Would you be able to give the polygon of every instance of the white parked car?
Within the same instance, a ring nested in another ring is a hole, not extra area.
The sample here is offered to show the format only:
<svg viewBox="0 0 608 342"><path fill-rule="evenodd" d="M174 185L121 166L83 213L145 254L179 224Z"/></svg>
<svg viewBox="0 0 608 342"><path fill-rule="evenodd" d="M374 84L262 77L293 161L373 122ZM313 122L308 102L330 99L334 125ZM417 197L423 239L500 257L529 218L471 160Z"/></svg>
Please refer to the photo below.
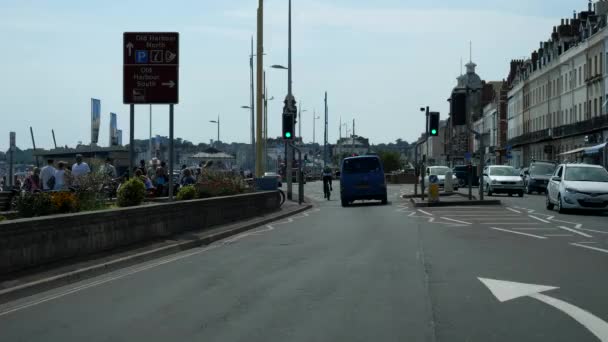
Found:
<svg viewBox="0 0 608 342"><path fill-rule="evenodd" d="M484 168L483 173L483 186L488 196L492 196L493 193L506 193L510 196L517 194L522 198L524 194L524 183L519 171L510 166L492 165Z"/></svg>
<svg viewBox="0 0 608 342"><path fill-rule="evenodd" d="M424 179L426 186L430 185L429 178L430 175L435 175L438 179L438 184L440 188L444 188L445 181L445 177L448 172L452 172L452 182L454 190L458 190L459 183L458 179L453 171L449 167L445 166L431 166L426 168L426 175Z"/></svg>
<svg viewBox="0 0 608 342"><path fill-rule="evenodd" d="M568 209L604 210L608 210L608 171L601 166L597 165L581 164L563 164L558 166L549 182L546 201L546 205L547 209L552 210L555 206L560 213Z"/></svg>

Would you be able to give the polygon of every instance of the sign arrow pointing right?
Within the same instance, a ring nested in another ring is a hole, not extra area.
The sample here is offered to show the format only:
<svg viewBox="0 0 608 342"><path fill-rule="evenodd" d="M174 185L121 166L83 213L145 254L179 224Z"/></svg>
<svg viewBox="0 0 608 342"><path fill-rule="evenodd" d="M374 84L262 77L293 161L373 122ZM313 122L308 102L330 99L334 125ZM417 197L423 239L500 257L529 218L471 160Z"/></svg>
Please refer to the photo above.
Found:
<svg viewBox="0 0 608 342"><path fill-rule="evenodd" d="M166 86L170 88L175 88L173 87L177 84L172 80L171 81L162 83L161 85Z"/></svg>
<svg viewBox="0 0 608 342"><path fill-rule="evenodd" d="M556 289L559 287L523 283L483 278L478 278L492 293L500 302L504 302L522 297L530 297L549 305L561 311L569 316L585 327L598 338L601 342L608 342L608 323L595 316L589 312L582 309L567 302L540 293Z"/></svg>

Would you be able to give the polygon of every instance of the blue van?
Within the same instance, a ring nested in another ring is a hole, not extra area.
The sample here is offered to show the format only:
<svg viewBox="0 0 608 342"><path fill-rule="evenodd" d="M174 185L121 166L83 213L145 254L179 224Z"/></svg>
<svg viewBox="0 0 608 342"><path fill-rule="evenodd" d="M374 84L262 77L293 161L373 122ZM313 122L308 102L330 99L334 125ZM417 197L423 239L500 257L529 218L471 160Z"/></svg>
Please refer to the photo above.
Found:
<svg viewBox="0 0 608 342"><path fill-rule="evenodd" d="M344 208L356 200L380 200L383 204L387 204L387 189L383 167L382 163L379 157L374 155L361 156L346 158L342 161L341 169L340 184L341 203Z"/></svg>

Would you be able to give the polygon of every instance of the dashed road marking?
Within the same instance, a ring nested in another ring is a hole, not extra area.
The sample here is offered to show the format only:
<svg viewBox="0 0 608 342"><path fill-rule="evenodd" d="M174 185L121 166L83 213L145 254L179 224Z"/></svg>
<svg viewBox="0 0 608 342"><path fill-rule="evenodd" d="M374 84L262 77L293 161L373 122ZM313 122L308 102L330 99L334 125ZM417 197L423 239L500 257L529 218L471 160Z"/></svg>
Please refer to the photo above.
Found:
<svg viewBox="0 0 608 342"><path fill-rule="evenodd" d="M506 232L515 234L522 235L539 239L548 239L546 238L548 237L531 234L516 231L500 228L494 227L490 227L490 229L494 229L494 230Z"/></svg>
<svg viewBox="0 0 608 342"><path fill-rule="evenodd" d="M507 207L506 208L506 209L511 211L515 213L521 214L521 212L517 210Z"/></svg>
<svg viewBox="0 0 608 342"><path fill-rule="evenodd" d="M559 228L576 234L589 238L593 238L594 237L590 235L579 231L574 229L562 226L559 226Z"/></svg>
<svg viewBox="0 0 608 342"><path fill-rule="evenodd" d="M572 234L546 234L543 236L550 237L570 237L574 235Z"/></svg>
<svg viewBox="0 0 608 342"><path fill-rule="evenodd" d="M571 243L571 245L579 247L588 249L605 253L608 253L608 250L600 248L589 246L578 243Z"/></svg>
<svg viewBox="0 0 608 342"><path fill-rule="evenodd" d="M608 234L608 232L607 231L603 231L590 229L582 228L577 228L581 230L593 232L603 234Z"/></svg>
<svg viewBox="0 0 608 342"><path fill-rule="evenodd" d="M522 222L506 222L504 223L482 223L480 224L487 225L515 225L522 224ZM536 225L540 223L538 223L525 223L528 225Z"/></svg>
<svg viewBox="0 0 608 342"><path fill-rule="evenodd" d="M556 230L556 228L543 228L537 227L539 228L512 228L510 229L517 230L525 230L523 231L528 230Z"/></svg>
<svg viewBox="0 0 608 342"><path fill-rule="evenodd" d="M434 215L421 209L418 209L418 211L429 216L433 216Z"/></svg>
<svg viewBox="0 0 608 342"><path fill-rule="evenodd" d="M454 222L463 224L468 225L472 225L472 223L458 220L445 217L441 217L441 219Z"/></svg>
<svg viewBox="0 0 608 342"><path fill-rule="evenodd" d="M533 219L537 220L544 223L551 223L551 222L540 218L532 215L529 215L527 216Z"/></svg>

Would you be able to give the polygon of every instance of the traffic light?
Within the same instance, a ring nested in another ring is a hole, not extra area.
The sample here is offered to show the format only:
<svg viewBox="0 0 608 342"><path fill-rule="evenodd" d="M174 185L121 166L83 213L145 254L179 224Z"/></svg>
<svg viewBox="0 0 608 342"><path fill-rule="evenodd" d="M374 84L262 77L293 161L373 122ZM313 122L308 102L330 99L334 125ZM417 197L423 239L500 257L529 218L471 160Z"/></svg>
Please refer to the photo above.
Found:
<svg viewBox="0 0 608 342"><path fill-rule="evenodd" d="M294 115L291 113L284 113L283 116L283 139L290 140L294 140L295 130L294 131L295 126Z"/></svg>
<svg viewBox="0 0 608 342"><path fill-rule="evenodd" d="M432 112L430 113L429 114L429 132L431 136L438 136L439 134L439 129L440 113L438 112Z"/></svg>

